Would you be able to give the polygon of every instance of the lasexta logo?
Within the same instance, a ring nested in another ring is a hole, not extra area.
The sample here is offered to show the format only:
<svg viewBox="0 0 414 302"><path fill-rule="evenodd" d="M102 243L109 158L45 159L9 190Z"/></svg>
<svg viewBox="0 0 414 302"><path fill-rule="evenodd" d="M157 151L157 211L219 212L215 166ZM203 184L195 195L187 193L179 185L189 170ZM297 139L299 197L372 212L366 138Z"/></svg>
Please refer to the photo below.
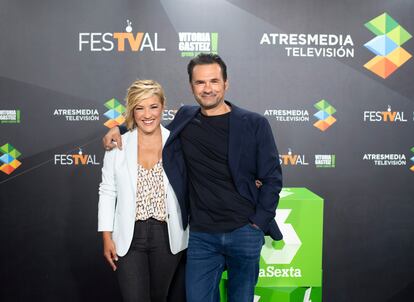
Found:
<svg viewBox="0 0 414 302"><path fill-rule="evenodd" d="M290 213L291 213L291 209L277 209L275 219L284 237L280 243L284 246L280 249L276 249L274 245L279 243L276 242L271 246L275 248L269 248L268 246L264 246L261 254L266 264L290 264L302 244L302 243L296 232L292 225L286 222ZM271 240L268 237L267 240Z"/></svg>
<svg viewBox="0 0 414 302"><path fill-rule="evenodd" d="M265 235L265 243L262 248L259 272L258 286L321 286L322 236L323 202L320 197L316 195L304 188L284 188L280 193L280 198L278 208L276 211L275 220L283 236L283 240L277 241L271 240L273 239Z"/></svg>
<svg viewBox="0 0 414 302"><path fill-rule="evenodd" d="M385 79L393 73L413 56L400 46L406 43L413 36L394 20L391 16L386 13L384 13L364 24L366 28L367 28L377 36L375 37L364 45L367 48L376 55L376 56L363 66L383 79Z"/></svg>

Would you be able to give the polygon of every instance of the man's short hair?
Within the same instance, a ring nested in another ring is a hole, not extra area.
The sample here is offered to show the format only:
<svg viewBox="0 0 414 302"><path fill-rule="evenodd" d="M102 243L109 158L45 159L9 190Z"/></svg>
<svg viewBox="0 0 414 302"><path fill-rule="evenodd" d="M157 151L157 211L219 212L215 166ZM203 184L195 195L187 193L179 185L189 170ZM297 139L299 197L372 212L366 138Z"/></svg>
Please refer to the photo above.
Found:
<svg viewBox="0 0 414 302"><path fill-rule="evenodd" d="M192 80L192 73L195 66L198 65L218 64L220 66L223 79L225 82L227 79L227 69L226 65L219 55L215 54L207 53L200 53L199 55L195 57L189 62L187 66L187 70L189 78L190 84Z"/></svg>

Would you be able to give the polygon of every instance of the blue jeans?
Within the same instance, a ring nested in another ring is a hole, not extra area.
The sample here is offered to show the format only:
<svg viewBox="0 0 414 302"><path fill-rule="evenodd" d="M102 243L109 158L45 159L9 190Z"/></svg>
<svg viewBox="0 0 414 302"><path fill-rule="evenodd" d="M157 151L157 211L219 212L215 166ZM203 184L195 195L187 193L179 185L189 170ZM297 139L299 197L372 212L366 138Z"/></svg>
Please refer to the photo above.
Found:
<svg viewBox="0 0 414 302"><path fill-rule="evenodd" d="M260 251L264 242L264 233L250 224L246 225L231 232L225 233L207 233L190 231L189 243L187 253L186 282L187 302L220 302L219 288L222 272L227 268L228 276L228 285L227 290L229 302L252 302L254 295L254 289L257 282L259 270Z"/></svg>

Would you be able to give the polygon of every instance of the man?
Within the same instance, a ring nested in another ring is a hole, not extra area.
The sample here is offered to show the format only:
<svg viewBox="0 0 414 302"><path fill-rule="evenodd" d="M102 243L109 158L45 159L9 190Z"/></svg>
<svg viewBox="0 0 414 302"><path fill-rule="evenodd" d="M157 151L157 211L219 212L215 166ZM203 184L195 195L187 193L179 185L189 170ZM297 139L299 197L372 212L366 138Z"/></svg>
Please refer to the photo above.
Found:
<svg viewBox="0 0 414 302"><path fill-rule="evenodd" d="M168 159L175 150L167 146L179 139L187 167L188 183L190 237L187 254L186 281L187 300L191 302L220 301L219 292L219 284L223 270L227 269L228 275L227 291L229 302L253 301L255 286L258 278L260 253L264 240L264 233L269 234L274 240L281 240L282 236L274 219L276 209L282 184L282 178L277 149L271 129L267 120L260 115L240 108L224 99L228 86L226 65L218 55L201 54L190 61L187 68L192 91L199 106L183 106L168 127L171 132L169 139L164 148L164 158ZM120 144L120 137L117 129L111 131L104 139L105 145L109 147L112 138ZM260 189L256 188L255 179L262 183Z"/></svg>

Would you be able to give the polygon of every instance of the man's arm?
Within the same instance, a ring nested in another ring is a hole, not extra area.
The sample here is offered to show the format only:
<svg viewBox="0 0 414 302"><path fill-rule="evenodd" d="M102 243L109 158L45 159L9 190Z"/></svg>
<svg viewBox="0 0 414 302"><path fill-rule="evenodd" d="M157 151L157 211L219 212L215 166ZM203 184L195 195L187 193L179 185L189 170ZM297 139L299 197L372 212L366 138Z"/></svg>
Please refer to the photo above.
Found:
<svg viewBox="0 0 414 302"><path fill-rule="evenodd" d="M122 149L122 139L121 135L127 132L128 131L126 127L122 125L119 126L115 127L114 127L109 130L103 138L102 141L104 148L109 151L116 147L118 147L121 151ZM183 113L183 108L186 106L182 106L177 112L174 119L173 120L170 124L165 127L171 131L172 131L176 128L178 123L179 123L180 117Z"/></svg>
<svg viewBox="0 0 414 302"><path fill-rule="evenodd" d="M121 135L127 132L127 128L123 125L111 128L103 138L102 140L105 150L111 150L116 147L118 147L121 151L122 149L122 139Z"/></svg>
<svg viewBox="0 0 414 302"><path fill-rule="evenodd" d="M260 188L259 197L255 213L250 219L253 223L260 227L263 231L267 231L269 224L274 218L279 199L279 193L282 188L282 173L279 159L279 155L271 128L268 122L264 117L258 120L259 125L256 131L256 135L257 141L256 145L257 151L256 165L257 169L257 179L263 184Z"/></svg>

